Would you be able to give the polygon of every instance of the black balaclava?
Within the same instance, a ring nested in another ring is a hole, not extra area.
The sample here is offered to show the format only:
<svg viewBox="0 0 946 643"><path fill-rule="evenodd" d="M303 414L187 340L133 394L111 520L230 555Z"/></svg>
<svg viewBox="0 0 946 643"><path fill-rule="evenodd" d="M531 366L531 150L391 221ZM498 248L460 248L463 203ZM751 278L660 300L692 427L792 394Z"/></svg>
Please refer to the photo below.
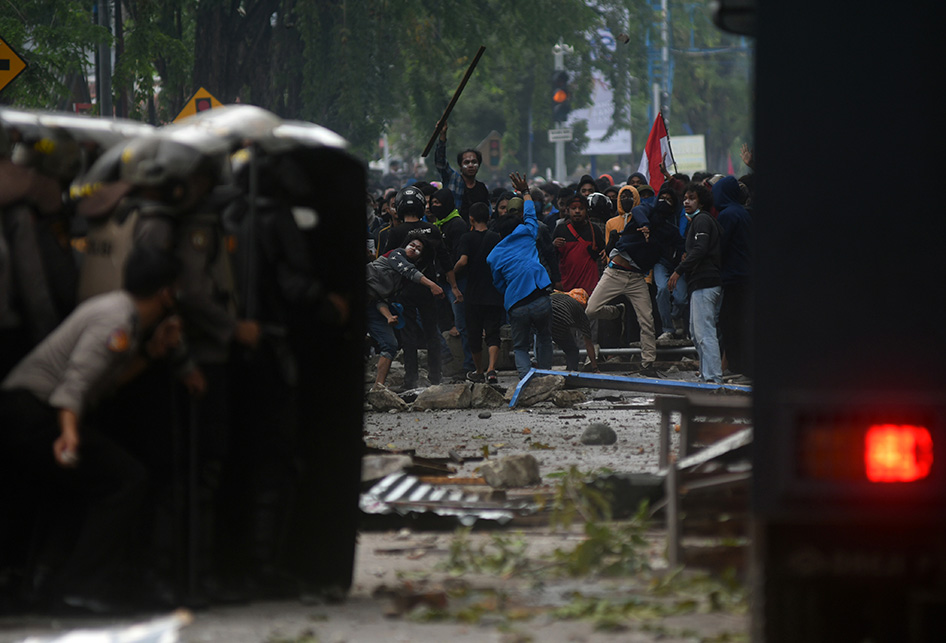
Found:
<svg viewBox="0 0 946 643"><path fill-rule="evenodd" d="M439 220L445 218L455 209L455 202L452 192L447 188L443 188L433 193L432 198L436 199L440 202L440 206L430 205L430 212Z"/></svg>

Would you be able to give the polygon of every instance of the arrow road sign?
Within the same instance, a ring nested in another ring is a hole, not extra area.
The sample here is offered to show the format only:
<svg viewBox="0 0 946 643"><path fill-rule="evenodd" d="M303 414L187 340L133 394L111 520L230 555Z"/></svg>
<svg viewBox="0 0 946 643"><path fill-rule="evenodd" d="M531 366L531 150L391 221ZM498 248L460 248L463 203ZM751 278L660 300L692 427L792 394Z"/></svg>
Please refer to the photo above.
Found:
<svg viewBox="0 0 946 643"><path fill-rule="evenodd" d="M0 92L4 88L11 82L26 68L26 64L7 43L7 42L0 37Z"/></svg>

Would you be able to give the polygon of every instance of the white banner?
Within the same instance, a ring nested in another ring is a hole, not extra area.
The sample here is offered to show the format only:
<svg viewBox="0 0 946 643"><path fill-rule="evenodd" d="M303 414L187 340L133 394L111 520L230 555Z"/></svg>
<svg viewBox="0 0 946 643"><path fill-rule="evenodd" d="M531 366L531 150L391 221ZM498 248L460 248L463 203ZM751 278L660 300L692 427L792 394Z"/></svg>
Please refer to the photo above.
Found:
<svg viewBox="0 0 946 643"><path fill-rule="evenodd" d="M707 167L704 135L693 135L689 136L670 136L670 144L676 165L676 171L690 175L696 172L706 171ZM673 172L672 167L667 170Z"/></svg>
<svg viewBox="0 0 946 643"><path fill-rule="evenodd" d="M613 92L606 79L595 71L593 77L592 103L590 107L573 110L569 115L567 123L570 127L577 121L587 121L588 125L587 134L589 142L582 150L582 154L587 155L618 154L632 154L632 148L631 130L616 130L609 138L605 139L605 134L612 123L614 110Z"/></svg>

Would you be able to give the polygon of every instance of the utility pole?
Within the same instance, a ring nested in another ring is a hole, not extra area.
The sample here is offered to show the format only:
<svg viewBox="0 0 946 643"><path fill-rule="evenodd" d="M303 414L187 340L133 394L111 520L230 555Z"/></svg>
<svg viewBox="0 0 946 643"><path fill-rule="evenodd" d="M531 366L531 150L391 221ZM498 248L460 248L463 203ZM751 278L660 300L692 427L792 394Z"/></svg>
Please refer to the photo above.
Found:
<svg viewBox="0 0 946 643"><path fill-rule="evenodd" d="M654 118L656 118L656 114L662 111L663 105L663 96L669 96L669 79L670 75L669 54L669 13L668 0L661 0L661 41L662 43L660 57L660 78L659 82L655 79L652 85L652 94ZM667 118L667 113L663 115Z"/></svg>
<svg viewBox="0 0 946 643"><path fill-rule="evenodd" d="M555 180L564 183L567 173L565 158L565 140L557 140L555 143ZM574 52L573 48L564 44L560 38L558 42L553 48L554 63L553 67L555 72L564 71L564 54ZM565 122L556 122L556 127L560 129L565 127Z"/></svg>
<svg viewBox="0 0 946 643"><path fill-rule="evenodd" d="M647 68L652 100L649 117L650 122L654 120L659 112L663 112L665 117L668 118L670 96L672 85L672 61L670 55L670 18L668 0L648 0L655 12L659 11L659 44L656 36L652 39L651 34L652 30L648 28L647 39Z"/></svg>

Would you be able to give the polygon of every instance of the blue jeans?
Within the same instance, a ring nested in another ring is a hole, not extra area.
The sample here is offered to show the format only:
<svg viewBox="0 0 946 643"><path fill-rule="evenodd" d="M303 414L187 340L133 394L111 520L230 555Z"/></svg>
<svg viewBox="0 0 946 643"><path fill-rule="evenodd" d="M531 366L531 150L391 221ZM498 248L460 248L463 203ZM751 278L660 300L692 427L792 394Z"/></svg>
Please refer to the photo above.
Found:
<svg viewBox="0 0 946 643"><path fill-rule="evenodd" d="M722 383L722 370L721 357L717 333L717 325L722 299L722 286L692 290L690 297L690 334L699 357L701 378L705 381L710 382Z"/></svg>
<svg viewBox="0 0 946 643"><path fill-rule="evenodd" d="M671 293L667 288L667 281L674 270L659 262L654 267L654 282L657 287L657 304L662 326L662 332L674 333L675 329L673 323L673 318L683 319L687 301L687 285L684 277L679 277L675 289Z"/></svg>
<svg viewBox="0 0 946 643"><path fill-rule="evenodd" d="M376 308L375 301L368 304L366 319L368 333L379 345L379 354L393 360L398 350L398 343L393 328Z"/></svg>
<svg viewBox="0 0 946 643"><path fill-rule="evenodd" d="M523 378L532 368L529 351L535 341L536 362L539 369L551 369L552 363L553 343L551 333L551 325L552 311L550 296L542 296L530 302L513 307L508 313L516 367L519 377Z"/></svg>

